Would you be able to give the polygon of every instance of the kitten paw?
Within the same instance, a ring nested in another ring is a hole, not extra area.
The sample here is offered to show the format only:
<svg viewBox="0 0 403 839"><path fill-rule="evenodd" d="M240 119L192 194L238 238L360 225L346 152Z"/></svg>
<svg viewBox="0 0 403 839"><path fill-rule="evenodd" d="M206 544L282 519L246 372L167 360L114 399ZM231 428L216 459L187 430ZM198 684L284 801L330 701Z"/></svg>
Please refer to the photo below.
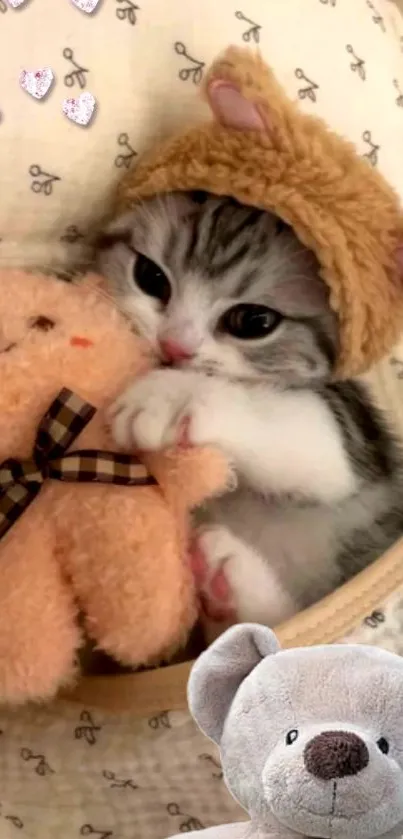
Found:
<svg viewBox="0 0 403 839"><path fill-rule="evenodd" d="M207 618L218 623L236 621L236 610L231 586L226 574L225 565L229 558L217 550L217 538L219 539L220 528L200 532L193 542L190 552L190 560L202 611Z"/></svg>
<svg viewBox="0 0 403 839"><path fill-rule="evenodd" d="M283 587L268 559L264 558L251 547L236 536L225 526L209 525L197 531L191 551L191 564L204 615L209 619L218 623L239 621L246 622L250 621L273 626L294 614L297 606Z"/></svg>
<svg viewBox="0 0 403 839"><path fill-rule="evenodd" d="M135 448L147 451L156 451L173 446L217 445L232 459L231 446L227 446L231 419L230 398L232 391L222 380L212 378L195 371L187 371L166 368L153 371L134 383L116 400L109 413L112 434L118 446L128 450ZM233 431L238 441L239 433L239 422L236 416L233 422Z"/></svg>
<svg viewBox="0 0 403 839"><path fill-rule="evenodd" d="M192 394L194 390L194 383L178 371L158 370L149 374L127 389L116 401L110 411L109 417L113 437L120 447L126 449L137 448L150 451L156 451L174 445L186 446L191 444L190 437L190 423Z"/></svg>

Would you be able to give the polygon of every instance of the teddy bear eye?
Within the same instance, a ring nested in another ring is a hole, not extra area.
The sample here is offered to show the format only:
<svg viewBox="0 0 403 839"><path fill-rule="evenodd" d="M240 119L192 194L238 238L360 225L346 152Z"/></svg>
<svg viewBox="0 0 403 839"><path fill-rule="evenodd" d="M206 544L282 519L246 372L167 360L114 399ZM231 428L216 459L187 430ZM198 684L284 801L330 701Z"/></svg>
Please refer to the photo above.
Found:
<svg viewBox="0 0 403 839"><path fill-rule="evenodd" d="M384 754L388 754L390 747L388 741L383 737L382 737L377 741L377 745L380 751Z"/></svg>
<svg viewBox="0 0 403 839"><path fill-rule="evenodd" d="M290 745L294 743L297 739L299 735L298 730L294 729L288 732L285 739L286 741L286 745Z"/></svg>
<svg viewBox="0 0 403 839"><path fill-rule="evenodd" d="M30 327L37 329L40 331L47 332L55 327L55 322L46 316L40 314L39 316L32 318L30 322Z"/></svg>

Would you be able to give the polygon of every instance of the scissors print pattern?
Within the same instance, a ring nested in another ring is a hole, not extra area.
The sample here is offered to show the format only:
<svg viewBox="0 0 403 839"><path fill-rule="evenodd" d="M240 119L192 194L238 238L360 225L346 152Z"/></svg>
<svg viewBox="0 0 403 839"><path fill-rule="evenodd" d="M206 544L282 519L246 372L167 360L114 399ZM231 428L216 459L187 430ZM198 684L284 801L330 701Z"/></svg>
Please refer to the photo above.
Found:
<svg viewBox="0 0 403 839"><path fill-rule="evenodd" d="M163 729L171 729L172 727L170 717L168 711L164 711L148 719L148 725L152 730L157 731Z"/></svg>
<svg viewBox="0 0 403 839"><path fill-rule="evenodd" d="M134 0L116 0L117 4L120 4L116 11L116 17L121 21L125 21L133 26L137 24L137 13L141 8L132 1Z"/></svg>
<svg viewBox="0 0 403 839"><path fill-rule="evenodd" d="M319 89L319 85L314 81L307 76L302 68L297 68L295 71L295 76L302 84L298 90L298 96L300 100L310 99L310 101L315 102L317 101L317 95L316 91L320 90Z"/></svg>
<svg viewBox="0 0 403 839"><path fill-rule="evenodd" d="M199 60L191 55L188 51L184 43L178 40L174 45L174 49L177 55L185 58L188 63L187 66L179 70L178 76L181 81L186 82L190 80L196 85L200 84L203 78L203 74L205 66L205 62Z"/></svg>
<svg viewBox="0 0 403 839"><path fill-rule="evenodd" d="M210 766L212 770L210 776L216 780L222 780L224 776L223 774L223 770L221 769L221 765L217 759L211 755L207 753L199 754L199 760L204 761L206 765Z"/></svg>
<svg viewBox="0 0 403 839"><path fill-rule="evenodd" d="M366 81L366 74L365 61L357 56L352 45L347 43L346 50L352 58L350 63L350 67L351 71L357 74L361 80Z"/></svg>
<svg viewBox="0 0 403 839"><path fill-rule="evenodd" d="M72 68L64 77L64 83L66 87L71 88L77 84L80 89L84 89L86 87L87 75L90 71L75 61L73 49L67 47L63 49L63 56L70 64Z"/></svg>
<svg viewBox="0 0 403 839"><path fill-rule="evenodd" d="M371 10L372 14L372 20L374 24L378 25L383 33L387 32L383 16L379 12L372 0L366 0L367 6Z"/></svg>
<svg viewBox="0 0 403 839"><path fill-rule="evenodd" d="M125 168L129 169L134 159L138 155L131 145L129 135L125 132L118 134L117 143L123 150L116 155L114 162L115 167L119 169Z"/></svg>
<svg viewBox="0 0 403 839"><path fill-rule="evenodd" d="M54 769L51 768L44 755L35 753L28 747L23 747L20 752L20 756L24 762L32 764L35 772L38 776L43 777L54 773Z"/></svg>
<svg viewBox="0 0 403 839"><path fill-rule="evenodd" d="M74 733L75 740L84 740L91 746L95 745L98 738L98 734L101 730L101 726L97 725L94 721L90 712L84 709L80 715L80 725L76 726Z"/></svg>
<svg viewBox="0 0 403 839"><path fill-rule="evenodd" d="M28 172L31 177L31 183L30 187L32 192L36 194L41 194L47 197L52 196L54 185L62 179L59 176L52 174L43 170L39 164L32 164L29 168Z"/></svg>
<svg viewBox="0 0 403 839"><path fill-rule="evenodd" d="M0 818L11 823L14 827L20 830L24 829L24 823L20 817L14 814L10 814L5 811L3 813L3 806L0 802Z"/></svg>
<svg viewBox="0 0 403 839"><path fill-rule="evenodd" d="M403 93L400 85L398 79L393 79L393 84L398 95L395 99L396 105L399 107L403 107Z"/></svg>
<svg viewBox="0 0 403 839"><path fill-rule="evenodd" d="M131 778L127 779L122 779L117 777L115 771L104 770L102 774L105 780L107 780L111 789L115 788L122 789L126 789L137 790L139 787L134 782Z"/></svg>
<svg viewBox="0 0 403 839"><path fill-rule="evenodd" d="M82 837L94 837L94 839L110 839L114 836L113 831L96 828L90 823L85 823L80 829L79 835Z"/></svg>
<svg viewBox="0 0 403 839"><path fill-rule="evenodd" d="M179 829L181 833L205 829L203 823L196 817L182 811L179 805L175 802L172 802L167 805L167 811L170 816L179 818Z"/></svg>
<svg viewBox="0 0 403 839"><path fill-rule="evenodd" d="M364 619L364 624L372 628L377 628L379 624L383 624L385 621L385 613L381 610L375 610Z"/></svg>
<svg viewBox="0 0 403 839"><path fill-rule="evenodd" d="M64 233L60 237L60 241L65 242L70 244L74 244L80 240L82 240L85 238L84 234L80 231L76 225L69 225L66 229Z"/></svg>
<svg viewBox="0 0 403 839"><path fill-rule="evenodd" d="M246 24L246 28L243 32L242 37L243 41L248 44L252 42L259 44L260 40L260 31L262 27L258 24L250 19L241 11L236 11L235 16L237 19L242 21Z"/></svg>
<svg viewBox="0 0 403 839"><path fill-rule="evenodd" d="M379 157L380 145L373 142L372 136L372 132L369 130L365 130L362 135L362 139L367 146L367 151L363 155L364 158L367 159L370 164L375 167L378 163Z"/></svg>

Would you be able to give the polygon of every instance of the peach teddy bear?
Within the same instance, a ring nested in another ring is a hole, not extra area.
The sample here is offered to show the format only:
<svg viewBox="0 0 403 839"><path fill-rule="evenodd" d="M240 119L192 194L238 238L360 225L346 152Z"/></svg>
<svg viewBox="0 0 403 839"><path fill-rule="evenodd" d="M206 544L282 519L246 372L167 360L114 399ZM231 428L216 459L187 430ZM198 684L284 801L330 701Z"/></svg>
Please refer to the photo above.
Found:
<svg viewBox="0 0 403 839"><path fill-rule="evenodd" d="M60 686L68 684L76 672L77 651L84 640L78 618L83 613L86 632L102 649L126 665L139 665L166 657L185 642L197 616L197 602L187 556L187 511L206 497L227 487L228 465L217 452L189 450L149 457L136 465L133 457L126 456L138 485L122 486L102 481L53 480L40 456L44 430L38 435L41 422L64 387L98 410L69 448L92 457L94 452L114 451L101 409L113 401L129 379L146 371L152 363L142 342L134 335L109 300L98 277L88 276L74 285L55 278L2 269L0 276L0 595L0 701L14 702L51 697ZM20 473L30 467L45 470L45 478L36 496L18 517L19 494L32 490L33 484L23 482ZM12 489L6 482L10 474L14 475ZM66 461L74 472L75 458ZM32 459L37 440L36 464ZM57 474L57 456L52 468ZM53 431L59 432L56 418Z"/></svg>

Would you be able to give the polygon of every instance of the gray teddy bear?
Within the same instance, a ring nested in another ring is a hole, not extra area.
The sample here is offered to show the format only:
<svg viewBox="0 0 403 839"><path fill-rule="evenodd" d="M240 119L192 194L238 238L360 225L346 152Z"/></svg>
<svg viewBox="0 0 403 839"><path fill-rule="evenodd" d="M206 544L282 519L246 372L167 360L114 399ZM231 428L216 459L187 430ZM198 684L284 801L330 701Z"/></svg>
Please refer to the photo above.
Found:
<svg viewBox="0 0 403 839"><path fill-rule="evenodd" d="M249 814L250 821L211 828L196 834L201 839L299 839L303 836L327 839L368 839L398 837L403 834L403 659L389 652L373 647L357 645L321 646L280 651L276 637L268 628L254 624L233 626L201 655L192 669L188 689L189 709L203 732L219 746L226 782L232 794Z"/></svg>

